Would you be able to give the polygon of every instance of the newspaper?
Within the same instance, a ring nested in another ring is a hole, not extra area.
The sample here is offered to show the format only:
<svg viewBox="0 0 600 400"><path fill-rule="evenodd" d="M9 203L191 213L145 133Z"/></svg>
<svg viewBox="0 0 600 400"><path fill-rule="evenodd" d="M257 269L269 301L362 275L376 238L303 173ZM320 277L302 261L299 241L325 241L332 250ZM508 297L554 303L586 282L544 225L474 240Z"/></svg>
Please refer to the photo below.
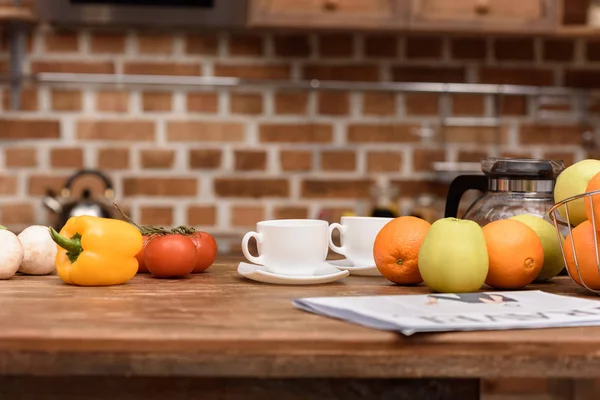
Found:
<svg viewBox="0 0 600 400"><path fill-rule="evenodd" d="M501 291L466 293L436 293L419 295L367 296L355 296L304 298L294 300L293 305L300 309L320 315L343 320L375 329L397 331L407 336L420 332L523 329L600 325L600 300L588 299L552 294L538 290L529 291Z"/></svg>

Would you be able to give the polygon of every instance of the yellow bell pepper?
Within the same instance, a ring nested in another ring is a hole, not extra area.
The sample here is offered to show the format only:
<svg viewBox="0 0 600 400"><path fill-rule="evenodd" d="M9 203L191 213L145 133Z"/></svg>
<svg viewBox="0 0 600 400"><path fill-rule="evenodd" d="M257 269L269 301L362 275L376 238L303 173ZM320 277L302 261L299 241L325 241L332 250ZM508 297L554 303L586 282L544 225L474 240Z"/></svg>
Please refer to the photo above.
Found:
<svg viewBox="0 0 600 400"><path fill-rule="evenodd" d="M96 217L92 216L76 216L70 218L59 233L53 228L49 228L51 237L57 245L58 251L55 261L57 274L65 283L83 286L102 286L123 284L135 276L138 269L138 262L135 256L139 253L143 245L143 237L139 230L132 225L122 220Z"/></svg>

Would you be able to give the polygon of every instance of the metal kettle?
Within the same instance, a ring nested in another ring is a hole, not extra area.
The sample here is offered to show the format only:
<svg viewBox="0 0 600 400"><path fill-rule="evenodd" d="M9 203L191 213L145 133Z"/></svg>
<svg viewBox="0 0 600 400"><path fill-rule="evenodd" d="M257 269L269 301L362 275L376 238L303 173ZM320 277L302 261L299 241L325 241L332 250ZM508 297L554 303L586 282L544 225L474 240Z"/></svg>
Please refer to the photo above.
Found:
<svg viewBox="0 0 600 400"><path fill-rule="evenodd" d="M107 203L114 197L114 191L112 183L108 177L101 172L96 170L84 169L77 172L68 178L64 186L61 190L59 199L51 189L47 189L47 194L43 200L43 205L58 216L56 223L54 228L59 231L72 216L88 215L106 218L115 218L112 209ZM71 191L72 187L76 180L85 175L91 175L99 177L104 182L104 189L103 193L106 201L100 201L93 199L89 188L84 188L80 199L73 199Z"/></svg>

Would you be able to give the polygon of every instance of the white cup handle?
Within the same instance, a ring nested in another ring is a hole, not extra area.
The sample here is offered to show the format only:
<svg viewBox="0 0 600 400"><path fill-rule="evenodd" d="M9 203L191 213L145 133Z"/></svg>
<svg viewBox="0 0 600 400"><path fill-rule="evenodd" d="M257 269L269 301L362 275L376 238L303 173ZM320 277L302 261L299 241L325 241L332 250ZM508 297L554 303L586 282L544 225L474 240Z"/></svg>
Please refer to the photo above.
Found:
<svg viewBox="0 0 600 400"><path fill-rule="evenodd" d="M249 241L253 236L256 240L258 244L262 239L262 235L256 232L250 231L245 234L242 240L242 251L245 257L251 262L255 264L264 265L263 256L259 254L258 258L249 253L248 244Z"/></svg>
<svg viewBox="0 0 600 400"><path fill-rule="evenodd" d="M343 236L345 232L345 227L342 225L338 223L332 223L329 227L329 237L328 235L330 249L339 254L344 255L345 255L346 249L344 245L343 244ZM338 246L333 243L332 237L333 231L337 228L340 233L340 242L341 246Z"/></svg>

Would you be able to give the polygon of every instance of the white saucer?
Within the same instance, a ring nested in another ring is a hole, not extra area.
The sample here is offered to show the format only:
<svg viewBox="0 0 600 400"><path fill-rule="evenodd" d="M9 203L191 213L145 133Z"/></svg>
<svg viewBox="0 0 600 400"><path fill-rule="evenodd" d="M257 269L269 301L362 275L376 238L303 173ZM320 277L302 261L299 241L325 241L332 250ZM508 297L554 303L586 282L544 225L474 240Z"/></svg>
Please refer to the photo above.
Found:
<svg viewBox="0 0 600 400"><path fill-rule="evenodd" d="M351 275L362 276L377 276L381 277L382 275L376 266L355 266L347 259L342 259L338 260L328 260L327 263L334 266L339 269L349 271Z"/></svg>
<svg viewBox="0 0 600 400"><path fill-rule="evenodd" d="M329 283L339 280L349 275L349 271L343 271L326 263L321 267L318 268L314 275L306 276L295 276L276 274L267 270L265 266L241 262L238 266L238 273L246 278L261 282L267 283L293 285L305 285Z"/></svg>

